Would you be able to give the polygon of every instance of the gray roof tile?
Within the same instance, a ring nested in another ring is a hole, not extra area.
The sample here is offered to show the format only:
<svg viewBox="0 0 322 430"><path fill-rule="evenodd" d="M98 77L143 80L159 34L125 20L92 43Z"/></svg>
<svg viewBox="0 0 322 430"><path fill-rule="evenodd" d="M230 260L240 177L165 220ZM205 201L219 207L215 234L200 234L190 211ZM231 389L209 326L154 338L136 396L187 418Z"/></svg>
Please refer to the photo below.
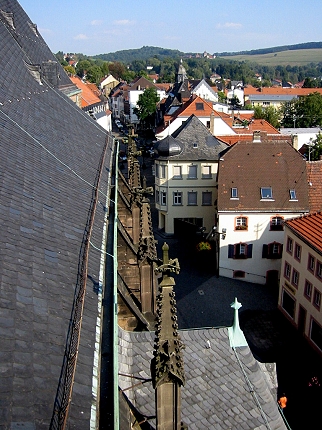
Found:
<svg viewBox="0 0 322 430"><path fill-rule="evenodd" d="M190 330L179 332L186 347L184 351L184 361L186 377L186 385L181 389L182 397L182 420L189 425L189 429L202 429L206 428L219 429L245 429L265 428L264 421L244 375L245 371L255 391L258 399L272 429L285 429L285 426L279 414L276 403L257 362L252 355L248 347L237 348L237 354L244 370L242 370L232 349L229 344L228 329L223 328L219 329L199 330ZM154 333L144 333L144 337L137 333L130 333L119 329L119 359L122 363L124 356L131 357L126 368L122 365L122 372L136 376L143 373L150 376L150 359L146 351L153 351ZM147 415L147 405L154 405L154 392L151 384L147 383L144 388L145 392L144 399L141 395L141 390L133 389L125 392L141 413ZM125 388L131 385L129 378L120 375L119 382L120 388ZM204 349L205 339L210 339L211 349ZM220 366L223 362L225 366Z"/></svg>
<svg viewBox="0 0 322 430"><path fill-rule="evenodd" d="M78 261L92 195L92 190L106 138L106 132L57 89L63 85L67 92L72 83L40 35L35 33L29 24L30 20L16 0L0 0L0 10L13 13L15 29L9 28L1 13L0 18L0 131L1 135L0 148L0 315L6 315L6 319L0 319L0 349L9 353L1 361L1 366L11 373L11 382L5 382L8 378L2 373L0 378L0 423L8 427L20 421L27 422L35 428L36 423L42 422L42 428L48 428L60 374L77 279ZM68 425L72 428L89 428L89 419L92 403L91 382L93 370L95 333L98 304L98 297L89 287L85 297L84 320L79 349L79 365L76 369L73 398ZM43 80L42 85L31 75L26 64L43 64L49 60L56 64L60 77L54 86ZM92 239L94 243L101 245L104 212L98 207L95 219ZM88 271L95 280L99 278L99 252L90 249ZM105 194L110 165L109 154L105 160L100 190ZM79 419L77 404L82 405L84 419ZM22 388L26 391L17 405L14 400L19 398Z"/></svg>

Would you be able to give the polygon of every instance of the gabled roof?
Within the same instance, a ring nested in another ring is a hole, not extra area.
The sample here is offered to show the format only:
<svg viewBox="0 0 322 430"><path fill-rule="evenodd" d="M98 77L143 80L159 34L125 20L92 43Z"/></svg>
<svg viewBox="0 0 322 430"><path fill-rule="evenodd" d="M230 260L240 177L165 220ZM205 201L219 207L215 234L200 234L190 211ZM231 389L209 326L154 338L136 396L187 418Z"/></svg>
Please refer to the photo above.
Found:
<svg viewBox="0 0 322 430"><path fill-rule="evenodd" d="M317 161L306 162L307 171L307 175L308 189L309 198L310 212L322 211L322 160Z"/></svg>
<svg viewBox="0 0 322 430"><path fill-rule="evenodd" d="M253 140L253 134L245 133L246 134L225 135L217 135L216 138L220 141L225 143L230 146L234 145L238 142L245 141L252 142ZM277 134L275 135L269 135L269 138L273 141L286 141L290 144L292 144L292 137L290 136L286 136L281 134Z"/></svg>
<svg viewBox="0 0 322 430"><path fill-rule="evenodd" d="M248 124L248 126L239 128L240 127L233 127L233 129L236 133L241 134L250 134L252 135L254 131L261 131L265 132L270 135L281 134L277 129L272 126L269 122L263 119L252 119Z"/></svg>
<svg viewBox="0 0 322 430"><path fill-rule="evenodd" d="M310 246L322 255L322 212L318 212L307 215L301 216L300 217L285 221L286 226L290 228L294 233Z"/></svg>
<svg viewBox="0 0 322 430"><path fill-rule="evenodd" d="M159 89L155 84L144 77L139 77L132 82L129 85L128 91L138 91L143 90L147 88L151 88Z"/></svg>
<svg viewBox="0 0 322 430"><path fill-rule="evenodd" d="M218 211L230 211L293 212L308 212L309 206L307 191L307 181L305 159L285 140L277 140L262 134L259 141L240 141L231 147L221 158L219 162L218 185ZM262 187L272 187L272 199L261 199L261 191ZM238 199L231 199L231 188L238 188ZM296 191L296 200L290 200L290 189Z"/></svg>
<svg viewBox="0 0 322 430"><path fill-rule="evenodd" d="M1 425L5 428L48 428L54 411L54 402L59 387L57 406L63 399L60 382L67 376L68 383L72 385L71 374L64 371L63 363L68 363L70 373L76 364L71 409L65 426L77 429L90 428L94 393L93 376L98 309L100 302L100 253L91 246L88 251L88 262L83 261L88 273L86 290L80 280L79 268L89 240L100 249L103 244L103 229L106 214L105 203L95 205L96 186L102 202L107 202L110 164L110 155L104 156L106 143L109 147L107 154L112 154L112 139L106 140L106 131L78 107L65 95L45 79L39 82L28 66L32 63L40 65L49 60L55 61L51 51L16 0L0 0L0 10L13 15L14 28L10 27L4 16L0 13L0 207L0 342L2 355L0 380L1 402ZM61 76L58 82L74 87L62 68L58 67ZM86 235L92 225L91 236Z"/></svg>
<svg viewBox="0 0 322 430"><path fill-rule="evenodd" d="M156 148L160 150L159 155L159 159L169 158L177 160L218 160L220 153L226 149L227 145L219 141L211 134L207 128L195 115L191 115L172 135L159 141ZM175 146L181 149L171 153L170 148ZM169 148L168 155L165 150L167 148L167 144Z"/></svg>
<svg viewBox="0 0 322 430"><path fill-rule="evenodd" d="M101 101L99 97L93 91L90 85L86 83L85 83L77 76L74 76L70 77L71 81L80 89L82 90L81 97L81 107L86 107L92 105L96 103L100 103ZM95 85L96 89L97 91L97 87Z"/></svg>

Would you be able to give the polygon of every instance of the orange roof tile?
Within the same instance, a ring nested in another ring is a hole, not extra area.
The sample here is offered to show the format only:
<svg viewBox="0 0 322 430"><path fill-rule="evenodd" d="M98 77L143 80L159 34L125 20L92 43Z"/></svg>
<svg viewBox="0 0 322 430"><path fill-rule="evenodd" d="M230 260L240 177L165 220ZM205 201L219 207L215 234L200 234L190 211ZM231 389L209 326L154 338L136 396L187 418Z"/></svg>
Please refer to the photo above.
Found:
<svg viewBox="0 0 322 430"><path fill-rule="evenodd" d="M72 76L74 77L70 77L71 81L80 89L82 90L81 99L81 107L85 107L93 104L101 102L100 98L91 90L89 86L82 81L78 76Z"/></svg>
<svg viewBox="0 0 322 430"><path fill-rule="evenodd" d="M264 131L268 133L269 134L281 134L278 130L273 127L270 123L263 119L255 119L246 127L248 128L233 128L236 133L241 134L246 134L251 133L251 134L255 131Z"/></svg>
<svg viewBox="0 0 322 430"><path fill-rule="evenodd" d="M312 247L316 249L322 255L322 212L317 212L299 217L291 220L287 220L285 223L291 230Z"/></svg>
<svg viewBox="0 0 322 430"><path fill-rule="evenodd" d="M320 92L318 93L322 94L322 88L293 88L273 87L269 87L257 88L250 86L248 86L244 88L244 94L245 96L258 94L269 95L293 95L294 97L307 95L316 92Z"/></svg>
<svg viewBox="0 0 322 430"><path fill-rule="evenodd" d="M320 161L315 161L307 162L306 167L307 165L307 174L308 186L309 186L308 190L309 198L310 212L322 211L322 160L318 160Z"/></svg>
<svg viewBox="0 0 322 430"><path fill-rule="evenodd" d="M246 134L226 135L221 135L219 136L215 135L216 138L221 141L231 146L239 142L247 141L252 142L254 137L253 138L253 133L244 133ZM274 135L269 135L270 140L273 141L287 141L291 144L292 140L291 136L287 136L280 134L272 134ZM268 134L264 130L263 134L264 136Z"/></svg>

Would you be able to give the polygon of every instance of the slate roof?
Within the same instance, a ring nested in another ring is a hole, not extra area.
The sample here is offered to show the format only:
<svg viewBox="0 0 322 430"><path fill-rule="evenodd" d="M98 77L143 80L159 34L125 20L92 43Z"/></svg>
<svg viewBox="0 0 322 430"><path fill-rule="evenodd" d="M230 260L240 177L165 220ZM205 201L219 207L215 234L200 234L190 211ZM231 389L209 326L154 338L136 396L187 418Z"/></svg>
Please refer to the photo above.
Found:
<svg viewBox="0 0 322 430"><path fill-rule="evenodd" d="M322 211L322 160L317 161L311 161L306 163L309 199L310 212Z"/></svg>
<svg viewBox="0 0 322 430"><path fill-rule="evenodd" d="M305 215L300 217L295 218L291 220L287 220L285 223L291 230L305 242L319 253L322 255L322 212L317 212L317 213Z"/></svg>
<svg viewBox="0 0 322 430"><path fill-rule="evenodd" d="M160 149L159 159L167 159L169 154L172 160L218 160L220 153L226 149L227 145L218 141L209 131L205 125L194 115L192 115L171 135L161 140L157 143L156 150ZM169 150L166 156L165 154L165 149L168 144ZM171 152L170 148L175 147L175 151ZM197 147L193 146L197 143Z"/></svg>
<svg viewBox="0 0 322 430"><path fill-rule="evenodd" d="M277 407L276 402L259 366L248 347L236 348L236 354L230 346L227 327L217 329L207 329L180 331L181 339L186 346L183 352L186 382L181 389L182 397L181 420L188 425L189 430L203 429L214 429L263 430L267 429L265 419L268 422L271 430L286 429ZM155 417L155 396L151 381L150 365L153 353L154 332L137 333L124 331L119 328L119 384L124 393L138 410L142 414L148 417ZM150 424L155 425L155 419L149 419ZM208 340L211 348L206 348Z"/></svg>
<svg viewBox="0 0 322 430"><path fill-rule="evenodd" d="M293 148L286 140L277 140L261 134L261 142L240 141L229 148L219 161L218 180L218 211L253 211L276 212L284 211L291 212L308 212L309 208L306 171L305 161L300 153ZM261 187L272 187L273 199L269 200L261 199ZM231 199L231 187L237 187L239 199ZM290 200L290 189L294 189L296 193L296 200Z"/></svg>
<svg viewBox="0 0 322 430"><path fill-rule="evenodd" d="M0 10L12 14L14 25L13 29L0 11L0 221L1 228L0 250L0 428L48 429L54 407L54 401L59 383L70 321L82 300L80 284L78 280L80 257L83 252L89 217L94 200L94 189L106 141L106 131L102 128L60 91L44 79L39 80L30 70L29 64L42 65L44 61L56 61L40 34L35 35L35 27L30 26L31 21L16 0L0 0ZM87 286L84 297L84 306L71 408L67 425L71 429L89 429L91 416L91 408L95 401L92 391L96 330L100 301L99 289L100 253L91 247L89 251ZM104 162L99 187L99 199L93 220L92 243L100 248L105 217L112 146L109 146ZM59 64L60 84L69 85L69 79Z"/></svg>

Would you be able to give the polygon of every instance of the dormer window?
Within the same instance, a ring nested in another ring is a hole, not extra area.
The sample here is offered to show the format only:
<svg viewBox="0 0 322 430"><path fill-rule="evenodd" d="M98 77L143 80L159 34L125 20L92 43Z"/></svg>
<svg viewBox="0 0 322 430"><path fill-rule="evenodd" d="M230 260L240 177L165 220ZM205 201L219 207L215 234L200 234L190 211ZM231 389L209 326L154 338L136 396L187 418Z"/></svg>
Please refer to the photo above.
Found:
<svg viewBox="0 0 322 430"><path fill-rule="evenodd" d="M291 189L289 190L290 194L290 200L298 201L297 200L296 193L295 189Z"/></svg>
<svg viewBox="0 0 322 430"><path fill-rule="evenodd" d="M272 192L272 188L270 187L261 187L261 199L267 200L271 200L273 199Z"/></svg>
<svg viewBox="0 0 322 430"><path fill-rule="evenodd" d="M234 188L231 188L231 198L234 199L238 199L238 189L236 187L232 187Z"/></svg>

